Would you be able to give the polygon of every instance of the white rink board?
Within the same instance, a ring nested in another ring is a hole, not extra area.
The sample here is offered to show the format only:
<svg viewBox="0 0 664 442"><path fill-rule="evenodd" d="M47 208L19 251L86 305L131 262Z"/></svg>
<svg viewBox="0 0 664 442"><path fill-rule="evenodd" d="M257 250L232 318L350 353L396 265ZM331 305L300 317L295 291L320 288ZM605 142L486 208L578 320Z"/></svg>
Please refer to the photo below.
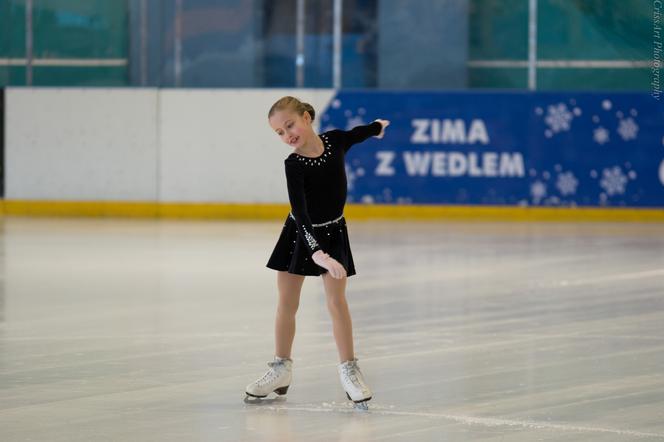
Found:
<svg viewBox="0 0 664 442"><path fill-rule="evenodd" d="M49 89L9 88L6 92L6 141L5 152L6 188L5 197L9 199L68 200L114 200L145 201L155 200L157 193L156 179L157 139L157 91L142 89Z"/></svg>
<svg viewBox="0 0 664 442"><path fill-rule="evenodd" d="M287 203L283 161L291 151L268 126L267 113L273 102L285 95L294 95L310 103L321 113L333 96L334 90L244 90L206 90L106 89L8 88L6 95L6 198L10 200L50 200L254 203Z"/></svg>
<svg viewBox="0 0 664 442"><path fill-rule="evenodd" d="M313 105L317 112L325 108L333 95L333 90L271 90L165 90L161 92L160 108L161 152L160 200L169 202L188 201L214 202L263 203L288 202L283 161L291 151L268 126L267 114L273 102L286 95L293 95Z"/></svg>

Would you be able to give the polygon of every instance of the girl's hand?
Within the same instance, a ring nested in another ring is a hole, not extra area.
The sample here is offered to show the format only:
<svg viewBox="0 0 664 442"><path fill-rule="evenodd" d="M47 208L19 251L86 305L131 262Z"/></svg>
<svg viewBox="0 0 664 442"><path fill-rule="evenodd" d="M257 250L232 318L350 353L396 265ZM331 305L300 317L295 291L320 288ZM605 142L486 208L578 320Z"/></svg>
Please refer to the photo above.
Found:
<svg viewBox="0 0 664 442"><path fill-rule="evenodd" d="M346 270L338 261L331 257L326 253L321 250L317 250L312 256L313 261L318 265L326 269L334 279L341 279L347 276Z"/></svg>
<svg viewBox="0 0 664 442"><path fill-rule="evenodd" d="M380 123L382 127L381 132L377 135L374 137L381 139L379 138L383 138L385 130L385 129L390 123L390 121L389 120L377 119L373 121L376 121Z"/></svg>

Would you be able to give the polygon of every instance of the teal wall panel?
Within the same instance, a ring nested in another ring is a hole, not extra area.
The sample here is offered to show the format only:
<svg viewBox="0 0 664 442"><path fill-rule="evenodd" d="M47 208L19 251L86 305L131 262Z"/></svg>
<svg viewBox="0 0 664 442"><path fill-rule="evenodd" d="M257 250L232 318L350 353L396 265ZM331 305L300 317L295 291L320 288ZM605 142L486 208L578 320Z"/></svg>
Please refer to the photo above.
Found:
<svg viewBox="0 0 664 442"><path fill-rule="evenodd" d="M34 0L32 17L33 35L33 59L54 60L127 59L129 42L128 13L127 0ZM26 84L26 67L14 65L26 57L26 17L25 0L0 0L0 58L14 59L13 65L0 64L0 86L18 86ZM96 85L103 86L128 85L127 66L112 67L42 66L33 66L33 85L38 86L67 85L75 86Z"/></svg>
<svg viewBox="0 0 664 442"><path fill-rule="evenodd" d="M471 0L469 8L469 44L470 58L488 60L505 59L522 60L527 59L528 49L527 39L528 35L528 0Z"/></svg>
<svg viewBox="0 0 664 442"><path fill-rule="evenodd" d="M607 0L538 0L538 59L598 59L649 60L652 49L652 2L643 1Z"/></svg>
<svg viewBox="0 0 664 442"><path fill-rule="evenodd" d="M363 15L365 40L369 50L361 57L350 59L345 45L345 74L351 68L360 71L358 78L371 78L371 82L357 81L360 86L417 88L422 87L527 88L528 30L528 0L446 0L433 9L430 2L382 1L383 6L407 4L414 10L396 13L392 7L381 12L391 17L401 14L415 24L396 26L391 21L381 26L379 2L347 0L345 10L349 14L356 8L373 12ZM89 85L110 86L139 84L138 63L141 48L138 39L139 9L137 0L34 0L33 21L33 57L37 59L74 60L106 59L127 60L124 65L113 67L33 66L33 85ZM275 59L274 48L279 29L268 32L270 26L285 26L281 19L270 20L268 11L294 9L295 0L185 0L183 14L182 84L191 87L248 87L279 86L280 82L264 74L266 60ZM538 60L621 60L647 62L652 58L653 1L648 0L538 0ZM538 68L538 90L651 90L651 71L642 65L636 68ZM147 86L174 86L173 0L150 0ZM13 59L11 65L0 63L0 86L26 84L26 68L15 65L25 58L25 0L0 0L0 59ZM313 61L307 71L307 85L319 87L329 84L331 67ZM448 37L452 26L445 25L449 8L467 4L468 23ZM294 76L294 46L283 50L283 63L271 63L289 79ZM410 39L417 22L421 28L427 19L436 26L425 28L423 43L404 48L404 35ZM472 61L507 61L504 67L477 67ZM326 57L331 51L330 38L320 37L320 44ZM387 75L406 78L403 82L382 83ZM347 43L354 28L348 22L344 30ZM422 78L408 74L417 68L428 77ZM309 25L330 32L321 22L313 21ZM465 71L461 59L467 56L472 65ZM288 22L290 39L294 30L293 18ZM450 59L455 53L465 56ZM324 14L326 24L332 19ZM508 62L521 62L520 67Z"/></svg>
<svg viewBox="0 0 664 442"><path fill-rule="evenodd" d="M652 58L652 27L653 3L645 0L626 1L622 0L538 0L538 25L537 60L612 60L645 62ZM501 60L526 62L528 58L528 0L471 0L470 15L470 60ZM626 68L576 68L538 68L537 83L538 90L637 90L646 91L650 89L650 71L644 67ZM527 69L507 67L473 68L469 70L469 87L474 88L527 88Z"/></svg>
<svg viewBox="0 0 664 442"><path fill-rule="evenodd" d="M45 86L126 86L128 82L128 75L126 67L38 67L33 69L34 83Z"/></svg>
<svg viewBox="0 0 664 442"><path fill-rule="evenodd" d="M469 68L469 83L474 88L487 88L510 89L523 89L527 88L527 69L523 68L503 68L499 69L491 68Z"/></svg>
<svg viewBox="0 0 664 442"><path fill-rule="evenodd" d="M128 50L128 31L127 2L122 0L89 0L83 1L60 0L56 1L36 0L35 6L33 27L35 31L34 40L34 51L35 57L46 58L127 58Z"/></svg>
<svg viewBox="0 0 664 442"><path fill-rule="evenodd" d="M639 69L548 69L538 69L538 89L543 90L575 90L579 91L584 90L642 91L646 90L649 91L651 79L651 70L647 68Z"/></svg>
<svg viewBox="0 0 664 442"><path fill-rule="evenodd" d="M25 9L23 5L16 1L4 0L0 0L0 57L5 57L16 58L25 56Z"/></svg>

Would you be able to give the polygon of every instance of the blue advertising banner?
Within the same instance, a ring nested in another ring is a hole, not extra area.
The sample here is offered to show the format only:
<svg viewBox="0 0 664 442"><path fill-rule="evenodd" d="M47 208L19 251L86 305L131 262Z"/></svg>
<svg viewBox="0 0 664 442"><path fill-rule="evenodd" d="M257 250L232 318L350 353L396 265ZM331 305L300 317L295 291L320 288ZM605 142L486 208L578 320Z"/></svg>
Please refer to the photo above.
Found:
<svg viewBox="0 0 664 442"><path fill-rule="evenodd" d="M359 203L548 206L589 206L664 207L664 106L647 93L532 93L339 91L321 117L321 132L335 128L346 129L381 118L390 120L391 124L382 140L373 138L353 147L347 154L348 201Z"/></svg>

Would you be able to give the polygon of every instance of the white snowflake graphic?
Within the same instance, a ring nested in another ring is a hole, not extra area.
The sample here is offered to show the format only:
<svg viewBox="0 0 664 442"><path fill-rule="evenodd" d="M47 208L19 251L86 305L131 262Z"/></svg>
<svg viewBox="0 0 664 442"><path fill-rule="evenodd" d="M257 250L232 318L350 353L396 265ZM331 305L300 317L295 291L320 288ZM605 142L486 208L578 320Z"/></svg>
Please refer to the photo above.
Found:
<svg viewBox="0 0 664 442"><path fill-rule="evenodd" d="M633 118L629 117L620 121L617 131L623 139L625 141L632 140L637 138L639 127L636 123Z"/></svg>
<svg viewBox="0 0 664 442"><path fill-rule="evenodd" d="M594 130L593 137L594 141L598 144L602 145L606 143L610 140L609 133L609 131L605 128L600 126Z"/></svg>
<svg viewBox="0 0 664 442"><path fill-rule="evenodd" d="M612 168L607 168L603 170L600 185L609 196L617 194L624 194L626 185L629 180L618 165Z"/></svg>
<svg viewBox="0 0 664 442"><path fill-rule="evenodd" d="M559 174L557 179L556 186L560 192L563 196L575 194L578 185L578 181L572 172L565 172Z"/></svg>
<svg viewBox="0 0 664 442"><path fill-rule="evenodd" d="M536 204L547 195L547 188L545 183L539 180L537 180L531 184L530 188L530 192L534 203Z"/></svg>
<svg viewBox="0 0 664 442"><path fill-rule="evenodd" d="M350 130L353 128L357 126L364 125L366 124L364 120L360 115L352 117L347 118L347 121L345 130Z"/></svg>
<svg viewBox="0 0 664 442"><path fill-rule="evenodd" d="M556 133L570 130L570 124L574 117L567 107L565 103L560 103L556 105L549 105L547 109L547 116L545 117L545 121L551 132Z"/></svg>

